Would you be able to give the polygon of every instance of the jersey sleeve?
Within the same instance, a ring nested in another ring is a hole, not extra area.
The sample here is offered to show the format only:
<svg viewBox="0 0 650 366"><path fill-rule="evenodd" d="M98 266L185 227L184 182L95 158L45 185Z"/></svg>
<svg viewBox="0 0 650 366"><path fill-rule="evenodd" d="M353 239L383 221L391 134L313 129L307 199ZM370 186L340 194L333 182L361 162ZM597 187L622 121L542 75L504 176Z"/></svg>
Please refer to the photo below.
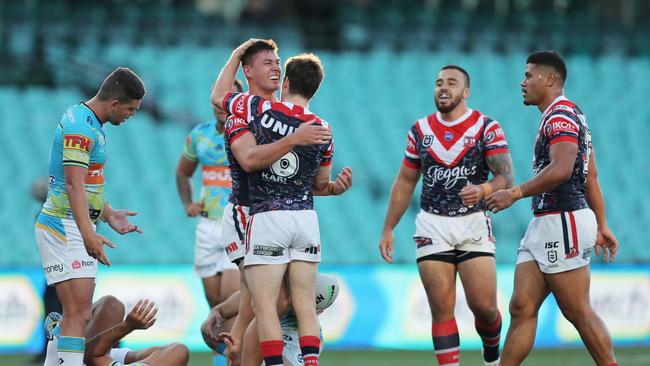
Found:
<svg viewBox="0 0 650 366"><path fill-rule="evenodd" d="M245 120L245 121L249 122L256 116L262 113L268 109L270 109L270 102L258 96L244 93L229 92L223 100L222 105L222 109L230 114L234 115Z"/></svg>
<svg viewBox="0 0 650 366"><path fill-rule="evenodd" d="M224 138L228 141L231 146L238 138L242 136L246 133L250 131L247 121L239 117L234 115L230 115L226 121L224 134Z"/></svg>
<svg viewBox="0 0 650 366"><path fill-rule="evenodd" d="M578 144L579 131L579 127L578 123L565 114L556 113L551 115L550 115L545 124L543 131L548 140L550 145L560 142L570 142Z"/></svg>
<svg viewBox="0 0 650 366"><path fill-rule="evenodd" d="M409 131L407 136L405 154L403 160L403 164L413 169L420 169L421 164L420 159L419 153L417 148L420 137L415 123Z"/></svg>
<svg viewBox="0 0 650 366"><path fill-rule="evenodd" d="M73 123L63 126L62 140L63 148L63 156L62 160L63 166L79 166L85 168L89 168L90 162L90 156L95 140L95 134L91 128L85 123Z"/></svg>
<svg viewBox="0 0 650 366"><path fill-rule="evenodd" d="M485 149L485 155L487 156L504 153L509 153L509 150L505 134L503 129L497 121L491 120L487 125L484 132L483 137Z"/></svg>
<svg viewBox="0 0 650 366"><path fill-rule="evenodd" d="M196 130L194 129L186 136L185 143L183 149L183 156L188 160L194 162L198 162L198 156L196 152Z"/></svg>

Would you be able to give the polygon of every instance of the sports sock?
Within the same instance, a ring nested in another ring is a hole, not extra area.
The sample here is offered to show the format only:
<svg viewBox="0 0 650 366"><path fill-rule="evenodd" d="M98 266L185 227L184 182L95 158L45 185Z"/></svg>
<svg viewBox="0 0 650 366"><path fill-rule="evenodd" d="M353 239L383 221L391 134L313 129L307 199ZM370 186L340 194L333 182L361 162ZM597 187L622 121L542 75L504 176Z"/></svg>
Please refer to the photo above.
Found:
<svg viewBox="0 0 650 366"><path fill-rule="evenodd" d="M300 346L304 364L306 366L318 366L319 362L320 338L316 336L303 336L299 338L299 344Z"/></svg>
<svg viewBox="0 0 650 366"><path fill-rule="evenodd" d="M57 351L58 337L53 337L51 341L50 339L47 343L46 353L46 357L44 362L44 366L59 366L59 360Z"/></svg>
<svg viewBox="0 0 650 366"><path fill-rule="evenodd" d="M439 365L450 366L459 366L459 347L460 343L457 325L455 319L448 320L450 321L439 323L432 323L432 335L435 352Z"/></svg>
<svg viewBox="0 0 650 366"><path fill-rule="evenodd" d="M270 340L266 341L260 341L260 350L266 366L277 365L283 365L283 360L282 356L283 350L283 340Z"/></svg>
<svg viewBox="0 0 650 366"><path fill-rule="evenodd" d="M478 320L475 320L475 327L482 340L483 348L483 357L485 362L491 362L496 361L499 357L499 351L500 335L502 324L501 314L498 311L497 318L493 323L483 323Z"/></svg>
<svg viewBox="0 0 650 366"><path fill-rule="evenodd" d="M83 362L85 347L85 338L79 337L63 336L59 336L57 350L60 366L82 366Z"/></svg>
<svg viewBox="0 0 650 366"><path fill-rule="evenodd" d="M212 359L212 365L215 366L227 366L227 361L228 361L226 357L222 355L217 353L218 354L213 354Z"/></svg>

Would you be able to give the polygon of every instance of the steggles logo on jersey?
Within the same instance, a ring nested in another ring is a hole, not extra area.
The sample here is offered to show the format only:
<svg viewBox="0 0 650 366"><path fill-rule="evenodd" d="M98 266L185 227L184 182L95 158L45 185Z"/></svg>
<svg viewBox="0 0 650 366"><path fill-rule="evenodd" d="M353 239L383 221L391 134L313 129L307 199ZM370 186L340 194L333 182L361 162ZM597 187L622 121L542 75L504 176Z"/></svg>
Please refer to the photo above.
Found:
<svg viewBox="0 0 650 366"><path fill-rule="evenodd" d="M438 166L432 166L427 170L427 174L431 179L431 183L427 183L429 187L433 187L438 184L442 184L445 189L451 189L458 184L468 180L467 176L475 174L477 167L473 166L469 168L465 166L457 166L450 169Z"/></svg>

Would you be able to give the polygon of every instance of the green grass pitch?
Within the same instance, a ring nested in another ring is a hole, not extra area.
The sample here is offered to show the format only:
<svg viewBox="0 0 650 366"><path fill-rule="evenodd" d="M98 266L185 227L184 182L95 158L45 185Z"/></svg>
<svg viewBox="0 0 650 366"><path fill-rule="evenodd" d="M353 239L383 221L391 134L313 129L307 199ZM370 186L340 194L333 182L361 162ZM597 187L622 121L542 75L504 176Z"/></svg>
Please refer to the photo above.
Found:
<svg viewBox="0 0 650 366"><path fill-rule="evenodd" d="M436 365L432 352L408 351L325 351L321 358L320 366L361 366L365 365L380 366L387 366ZM535 349L522 365L529 366L543 366L552 365L573 366L594 365L585 349L551 349L539 350ZM617 359L620 365L631 366L650 366L650 348L618 348L616 351ZM32 355L0 355L0 366L24 366L35 365L30 362ZM461 352L461 364L470 365L482 365L480 353L476 351ZM211 366L211 355L207 353L192 353L189 365L194 366Z"/></svg>

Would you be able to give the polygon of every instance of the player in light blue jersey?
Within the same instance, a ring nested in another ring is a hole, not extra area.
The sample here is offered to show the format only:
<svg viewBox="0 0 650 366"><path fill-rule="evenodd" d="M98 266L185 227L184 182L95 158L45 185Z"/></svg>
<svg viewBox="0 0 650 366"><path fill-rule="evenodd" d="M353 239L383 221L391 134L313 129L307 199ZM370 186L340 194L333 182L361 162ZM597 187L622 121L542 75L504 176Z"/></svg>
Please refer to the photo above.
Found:
<svg viewBox="0 0 650 366"><path fill-rule="evenodd" d="M97 266L97 261L110 267L110 263L102 246L115 247L109 240L96 232L95 223L100 219L120 234L142 231L127 218L137 214L133 211L113 209L107 202L104 187L104 165L106 161L106 137L102 126L107 122L117 126L133 115L139 107L145 92L144 85L137 75L127 68L118 68L105 79L96 95L88 101L72 106L65 112L56 128L51 149L49 167L49 190L47 199L35 225L36 238L48 286L54 285L66 318L61 322L58 349L59 362L68 366L82 366L84 355L84 333L91 311Z"/></svg>
<svg viewBox="0 0 650 366"><path fill-rule="evenodd" d="M215 306L239 289L239 271L236 265L231 263L225 251L225 242L222 238L221 220L225 212L232 211L232 203L228 203L231 193L231 175L224 143L225 113L218 111L213 107L215 119L198 125L188 134L176 171L176 181L178 193L187 215L191 217L200 216L195 233L195 248L194 269L202 281L206 298L211 308ZM200 164L202 172L202 187L199 201L193 201L193 192L192 177ZM232 89L242 91L241 82L237 81Z"/></svg>

